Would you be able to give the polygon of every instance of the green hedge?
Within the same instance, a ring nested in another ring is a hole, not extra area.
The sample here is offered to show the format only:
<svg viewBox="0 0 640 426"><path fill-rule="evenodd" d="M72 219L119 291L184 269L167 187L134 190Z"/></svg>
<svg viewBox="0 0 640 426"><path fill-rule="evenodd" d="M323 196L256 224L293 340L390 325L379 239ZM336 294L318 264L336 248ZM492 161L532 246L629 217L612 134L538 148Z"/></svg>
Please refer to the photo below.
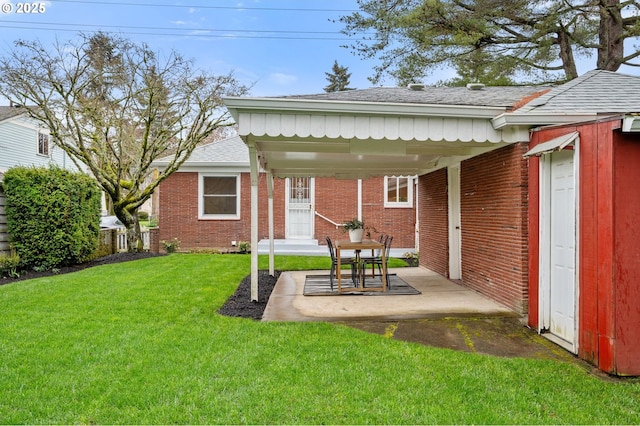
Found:
<svg viewBox="0 0 640 426"><path fill-rule="evenodd" d="M3 184L6 196L7 225L12 244L24 267L46 270L79 263L91 259L98 245L98 240L100 213L100 192L94 180L84 174L71 172L55 167L51 168L17 167L8 170L4 176Z"/></svg>

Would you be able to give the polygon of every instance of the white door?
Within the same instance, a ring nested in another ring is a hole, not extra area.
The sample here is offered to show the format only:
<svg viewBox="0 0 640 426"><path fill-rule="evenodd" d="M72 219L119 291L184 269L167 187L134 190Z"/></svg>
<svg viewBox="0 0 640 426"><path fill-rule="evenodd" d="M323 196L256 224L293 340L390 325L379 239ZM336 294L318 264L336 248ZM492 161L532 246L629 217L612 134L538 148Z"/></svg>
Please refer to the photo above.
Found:
<svg viewBox="0 0 640 426"><path fill-rule="evenodd" d="M314 182L313 178L305 177L307 178L288 178L285 185L287 194L285 199L287 200L286 213L286 238L295 239L309 239L313 238L314 208Z"/></svg>
<svg viewBox="0 0 640 426"><path fill-rule="evenodd" d="M543 326L551 335L559 339L561 344L570 350L575 351L576 322L576 200L574 162L574 152L570 150L553 152L543 158L543 171L548 183L541 194L545 196L541 205L543 209L541 225L542 233L540 252L542 262L541 281L542 313Z"/></svg>
<svg viewBox="0 0 640 426"><path fill-rule="evenodd" d="M448 179L448 212L449 222L448 226L449 246L449 279L461 279L461 222L460 199L460 165L449 167L447 171Z"/></svg>

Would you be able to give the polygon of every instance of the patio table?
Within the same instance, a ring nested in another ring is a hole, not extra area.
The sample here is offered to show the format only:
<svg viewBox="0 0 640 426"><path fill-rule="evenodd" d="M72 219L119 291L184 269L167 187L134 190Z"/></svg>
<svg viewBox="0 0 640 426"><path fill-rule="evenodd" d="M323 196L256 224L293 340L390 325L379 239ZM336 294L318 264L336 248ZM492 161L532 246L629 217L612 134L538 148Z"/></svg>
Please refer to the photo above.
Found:
<svg viewBox="0 0 640 426"><path fill-rule="evenodd" d="M341 250L351 250L355 251L355 255L358 267L358 282L359 287L356 287L355 291L379 291L386 292L388 287L387 278L387 270L386 255L383 243L376 241L368 239L359 242L352 242L348 240L339 240L335 243L337 262L337 269L338 293L342 293L343 289L341 285ZM362 263L360 260L360 254L362 250L366 250L371 248L372 251L380 250L382 258L382 287L363 287L363 274ZM349 288L349 291L354 291L354 288Z"/></svg>

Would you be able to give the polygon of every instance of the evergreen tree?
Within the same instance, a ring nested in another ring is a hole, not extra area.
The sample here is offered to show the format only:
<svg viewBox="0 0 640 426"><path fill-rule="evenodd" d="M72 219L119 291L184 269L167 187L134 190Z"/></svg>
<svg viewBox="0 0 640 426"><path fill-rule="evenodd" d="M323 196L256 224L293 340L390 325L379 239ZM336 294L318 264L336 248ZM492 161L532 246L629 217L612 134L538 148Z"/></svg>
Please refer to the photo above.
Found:
<svg viewBox="0 0 640 426"><path fill-rule="evenodd" d="M329 81L329 85L324 88L324 92L332 92L350 90L354 89L349 87L350 81L351 73L348 72L348 68L340 66L336 59L332 68L332 73L326 72L325 73L327 77L325 78Z"/></svg>
<svg viewBox="0 0 640 426"><path fill-rule="evenodd" d="M640 37L640 2L617 0L550 0L546 1L508 0L358 0L359 11L339 18L345 26L342 32L354 39L348 47L357 55L367 60L377 59L380 63L373 67L374 75L368 79L375 85L389 75L401 85L426 76L443 67L453 67L459 70L461 79L466 79L467 65L480 59L487 61L487 73L472 77L498 81L505 76L515 81L544 82L569 80L578 77L576 59L597 56L596 68L616 72L621 65L639 66L640 49L632 43Z"/></svg>

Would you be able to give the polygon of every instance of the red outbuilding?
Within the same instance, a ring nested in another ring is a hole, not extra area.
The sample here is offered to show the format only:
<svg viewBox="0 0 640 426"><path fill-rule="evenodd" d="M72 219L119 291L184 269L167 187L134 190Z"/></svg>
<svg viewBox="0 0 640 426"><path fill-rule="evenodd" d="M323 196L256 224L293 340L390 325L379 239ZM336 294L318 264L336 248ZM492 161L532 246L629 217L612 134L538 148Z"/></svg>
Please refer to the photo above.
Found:
<svg viewBox="0 0 640 426"><path fill-rule="evenodd" d="M544 125L544 115L556 119L568 113L586 114L580 123L546 126L533 129L528 153L529 163L529 289L528 323L548 337L606 372L619 375L640 375L640 202L640 129L637 114L640 110L640 78L603 71L594 71L573 82L555 89L532 103L524 110L505 118L513 123L532 115Z"/></svg>

